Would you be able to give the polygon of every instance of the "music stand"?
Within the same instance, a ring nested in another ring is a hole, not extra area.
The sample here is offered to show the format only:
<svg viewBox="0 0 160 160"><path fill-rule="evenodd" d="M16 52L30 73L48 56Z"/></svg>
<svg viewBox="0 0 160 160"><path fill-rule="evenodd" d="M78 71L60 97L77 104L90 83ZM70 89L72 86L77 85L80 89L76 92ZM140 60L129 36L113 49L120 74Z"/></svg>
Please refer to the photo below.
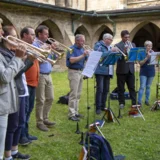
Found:
<svg viewBox="0 0 160 160"><path fill-rule="evenodd" d="M128 64L129 62L133 62L137 65L138 63L137 62L145 58L146 56L146 49L143 47L134 47L136 48L131 48L129 53L128 60ZM136 89L135 87L136 93L136 105L132 105L130 112L129 110L129 115L133 116L134 117L142 117L144 121L145 119L141 111L140 112L140 108L141 106L137 104L137 100L138 96L137 97L138 91L138 69L136 72ZM138 68L137 66L136 68Z"/></svg>
<svg viewBox="0 0 160 160"><path fill-rule="evenodd" d="M104 114L102 118L102 120L104 120L108 122L114 122L116 120L120 126L120 122L119 121L112 110L110 104L110 84L109 84L108 99L108 107L104 109ZM112 52L109 54L102 60L101 65L107 65L105 66L111 65L115 65L115 64L120 57L121 59L122 54L116 52Z"/></svg>
<svg viewBox="0 0 160 160"><path fill-rule="evenodd" d="M157 65L158 69L157 79L156 92L156 99L157 99L154 103L151 108L151 112L152 111L160 109L160 100L158 100L160 96L159 94L160 84L160 59L159 55L160 57L160 52L153 52L155 53L151 55L151 59L149 65Z"/></svg>

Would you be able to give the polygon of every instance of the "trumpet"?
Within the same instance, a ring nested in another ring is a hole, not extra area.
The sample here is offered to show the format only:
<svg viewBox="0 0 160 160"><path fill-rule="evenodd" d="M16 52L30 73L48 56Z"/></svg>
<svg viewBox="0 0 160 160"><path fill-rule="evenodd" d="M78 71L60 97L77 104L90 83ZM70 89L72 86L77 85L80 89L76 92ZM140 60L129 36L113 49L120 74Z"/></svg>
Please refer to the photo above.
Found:
<svg viewBox="0 0 160 160"><path fill-rule="evenodd" d="M132 43L130 41L126 41L125 44L125 48L127 48L127 54L129 54L131 48L133 48Z"/></svg>
<svg viewBox="0 0 160 160"><path fill-rule="evenodd" d="M41 47L41 49L45 50L50 54L54 55L55 57L55 54L57 59L53 62L55 63L60 59L64 56L63 55L67 52L68 49L71 53L72 51L73 50L68 47L64 45L52 38L49 38L46 40L51 44L43 43L45 42L43 42L40 40L36 39L35 41L39 43ZM52 44L54 44L56 47L56 49L51 48L51 45L49 45Z"/></svg>
<svg viewBox="0 0 160 160"><path fill-rule="evenodd" d="M89 45L83 45L84 50L94 51L93 50Z"/></svg>
<svg viewBox="0 0 160 160"><path fill-rule="evenodd" d="M11 36L3 37L3 36L0 38L6 41L10 44L16 48L18 45L19 44L21 44L25 46L26 48L26 53L30 55L31 55L37 59L41 62L45 62L47 61L53 64L55 64L55 61L48 58L47 57L48 53L49 55L49 51L38 48L30 44L28 44L28 43L21 40L15 37Z"/></svg>
<svg viewBox="0 0 160 160"><path fill-rule="evenodd" d="M54 52L58 54L61 53L60 57L61 56L65 55L63 54L67 52L73 53L72 52L74 51L72 49L63 44L56 40L52 38L48 38L47 41L52 44L52 43L56 45L57 48L56 49L52 49L53 51Z"/></svg>

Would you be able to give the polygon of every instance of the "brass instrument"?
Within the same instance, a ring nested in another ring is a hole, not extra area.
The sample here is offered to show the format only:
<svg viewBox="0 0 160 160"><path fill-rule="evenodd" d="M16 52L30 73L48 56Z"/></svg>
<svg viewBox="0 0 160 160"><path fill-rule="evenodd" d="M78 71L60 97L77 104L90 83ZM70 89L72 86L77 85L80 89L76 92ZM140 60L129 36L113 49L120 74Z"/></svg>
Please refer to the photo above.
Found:
<svg viewBox="0 0 160 160"><path fill-rule="evenodd" d="M17 38L12 36L8 36L6 37L1 37L3 40L7 41L7 42L15 47L17 47L19 43L20 44L21 44L25 46L26 48L26 53L31 55L38 59L41 63L42 62L48 61L53 64L56 62L52 60L48 58L47 59L47 55L50 53L46 50L44 50L36 47L32 45Z"/></svg>
<svg viewBox="0 0 160 160"><path fill-rule="evenodd" d="M72 52L72 51L73 50L59 42L52 38L48 38L47 41L51 43L49 44L45 43L40 40L36 39L35 41L39 43L41 47L41 49L45 50L49 53L48 54L56 55L56 60L54 60L54 64L55 63L60 59L63 57L63 56L67 51ZM52 48L50 44L54 44L56 48L54 49Z"/></svg>
<svg viewBox="0 0 160 160"><path fill-rule="evenodd" d="M89 45L83 45L84 50L94 51L93 50Z"/></svg>
<svg viewBox="0 0 160 160"><path fill-rule="evenodd" d="M52 38L49 38L47 39L49 43L50 42L52 44L56 44L54 45L58 48L54 49L53 50L52 48L53 52L57 53L60 57L64 57L62 56L67 52L68 52L72 53L72 49L68 47L56 40ZM59 54L60 53L62 54Z"/></svg>
<svg viewBox="0 0 160 160"><path fill-rule="evenodd" d="M125 53L115 45L114 47L119 51L117 52L120 52L125 58L126 61L127 57Z"/></svg>
<svg viewBox="0 0 160 160"><path fill-rule="evenodd" d="M126 49L127 47L127 53L129 54L131 48L133 48L132 43L130 41L126 41L125 44Z"/></svg>

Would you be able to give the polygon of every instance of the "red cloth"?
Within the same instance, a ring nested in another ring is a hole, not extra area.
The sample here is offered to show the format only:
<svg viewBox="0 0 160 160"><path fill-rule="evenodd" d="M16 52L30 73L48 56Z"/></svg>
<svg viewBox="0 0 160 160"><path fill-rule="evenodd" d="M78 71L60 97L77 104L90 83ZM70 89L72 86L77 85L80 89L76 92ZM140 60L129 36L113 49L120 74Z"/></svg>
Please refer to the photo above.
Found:
<svg viewBox="0 0 160 160"><path fill-rule="evenodd" d="M29 68L25 73L26 77L27 85L31 86L36 87L38 86L39 76L39 61L38 60L34 60L34 65L33 63L32 67Z"/></svg>

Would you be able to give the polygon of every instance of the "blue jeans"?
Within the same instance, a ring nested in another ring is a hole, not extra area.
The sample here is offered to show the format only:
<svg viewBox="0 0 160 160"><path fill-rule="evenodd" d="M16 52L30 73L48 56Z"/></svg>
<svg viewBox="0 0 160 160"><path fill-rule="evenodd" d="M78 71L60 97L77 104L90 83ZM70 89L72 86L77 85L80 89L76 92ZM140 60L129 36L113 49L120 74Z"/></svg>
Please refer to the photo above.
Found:
<svg viewBox="0 0 160 160"><path fill-rule="evenodd" d="M154 77L152 77L140 76L140 86L138 94L138 103L141 104L142 104L142 99L144 91L145 88L145 102L149 102L150 92L150 87L152 83Z"/></svg>
<svg viewBox="0 0 160 160"><path fill-rule="evenodd" d="M96 75L96 86L97 84L96 89L96 110L100 109L104 109L106 106L107 95L109 91L109 87L110 77L109 75L100 75L96 74L95 77Z"/></svg>
<svg viewBox="0 0 160 160"><path fill-rule="evenodd" d="M19 111L11 114L9 114L8 119L8 123L6 136L5 147L5 151L10 151L12 147L13 146L17 146L19 141L20 136L22 127L24 126L25 118L25 97L19 97Z"/></svg>
<svg viewBox="0 0 160 160"><path fill-rule="evenodd" d="M21 134L21 138L24 137L28 137L29 133L28 129L29 127L28 128L29 124L29 121L31 113L34 107L35 93L36 87L28 86L29 96L26 97L26 102L25 111L26 117L25 121L26 119L24 127L22 129Z"/></svg>

